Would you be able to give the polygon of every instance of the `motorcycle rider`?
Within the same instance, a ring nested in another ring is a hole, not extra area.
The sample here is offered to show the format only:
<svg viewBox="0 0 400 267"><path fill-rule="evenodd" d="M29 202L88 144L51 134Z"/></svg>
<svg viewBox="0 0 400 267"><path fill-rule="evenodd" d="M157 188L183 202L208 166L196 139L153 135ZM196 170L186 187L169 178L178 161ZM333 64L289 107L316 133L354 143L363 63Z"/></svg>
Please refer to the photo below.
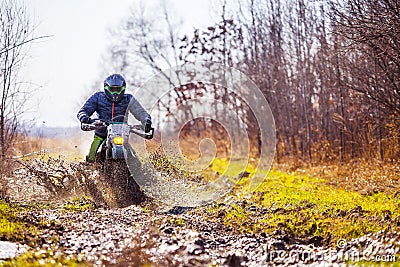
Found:
<svg viewBox="0 0 400 267"><path fill-rule="evenodd" d="M135 118L141 122L146 133L150 132L151 126L151 117L136 99L130 94L125 93L126 86L126 82L123 76L119 74L113 74L104 79L104 91L100 91L95 93L90 97L79 111L77 117L81 123L89 124L95 121L90 117L96 112L100 121L116 121L123 122L125 114L128 108ZM107 132L105 128L103 130L95 130L94 139L91 145L89 153L86 157L86 162L95 162L96 154L100 146L106 138Z"/></svg>

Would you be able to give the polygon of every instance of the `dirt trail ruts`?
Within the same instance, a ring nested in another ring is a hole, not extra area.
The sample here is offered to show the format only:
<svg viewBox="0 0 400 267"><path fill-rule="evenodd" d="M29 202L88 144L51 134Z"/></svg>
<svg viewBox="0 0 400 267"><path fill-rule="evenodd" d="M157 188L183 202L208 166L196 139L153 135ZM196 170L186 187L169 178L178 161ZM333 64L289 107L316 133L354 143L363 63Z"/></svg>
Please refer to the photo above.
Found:
<svg viewBox="0 0 400 267"><path fill-rule="evenodd" d="M222 266L290 266L294 264L301 266L344 266L346 260L357 261L363 259L361 254L356 258L355 252L361 245L369 252L370 261L373 255L385 251L390 252L394 255L399 254L399 238L395 233L391 235L379 233L351 241L343 248L324 248L305 243L299 240L277 235L270 237L263 235L251 235L234 233L231 228L214 221L207 221L201 208L191 210L181 209L174 209L167 211L150 211L140 206L132 206L125 208L115 209L99 208L88 211L71 213L61 209L30 210L24 216L37 221L44 220L52 222L53 227L43 230L41 247L45 249L50 248L57 251L78 256L96 266L139 266L143 264L150 264L156 266L209 266L213 265Z"/></svg>

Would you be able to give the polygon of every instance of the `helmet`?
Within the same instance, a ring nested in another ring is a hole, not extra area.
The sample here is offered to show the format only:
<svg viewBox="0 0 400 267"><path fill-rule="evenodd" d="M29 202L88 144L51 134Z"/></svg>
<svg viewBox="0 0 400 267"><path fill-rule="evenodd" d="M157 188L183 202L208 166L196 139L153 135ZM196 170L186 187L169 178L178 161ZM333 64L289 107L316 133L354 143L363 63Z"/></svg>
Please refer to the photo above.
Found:
<svg viewBox="0 0 400 267"><path fill-rule="evenodd" d="M122 75L118 74L112 74L105 79L104 84L104 90L107 98L113 102L117 102L123 98L125 90L126 86L126 82Z"/></svg>

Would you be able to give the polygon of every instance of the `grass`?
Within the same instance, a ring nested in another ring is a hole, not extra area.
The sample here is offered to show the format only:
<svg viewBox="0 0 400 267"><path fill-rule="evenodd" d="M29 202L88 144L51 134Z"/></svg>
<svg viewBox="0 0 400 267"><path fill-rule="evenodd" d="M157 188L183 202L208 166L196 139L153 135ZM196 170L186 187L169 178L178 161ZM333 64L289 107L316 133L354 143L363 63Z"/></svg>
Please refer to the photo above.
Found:
<svg viewBox="0 0 400 267"><path fill-rule="evenodd" d="M175 219L171 219L170 221L173 225L177 226L181 226L185 225L185 220L182 218L177 218Z"/></svg>
<svg viewBox="0 0 400 267"><path fill-rule="evenodd" d="M17 213L22 208L17 208L8 203L4 201L0 200L0 240L17 241L23 241L31 238L37 235L37 228L34 226L22 221L22 220L17 217Z"/></svg>
<svg viewBox="0 0 400 267"><path fill-rule="evenodd" d="M324 244L329 245L335 244L338 239L349 239L358 237L381 230L388 231L400 231L400 195L396 192L373 190L368 195L361 191L353 191L346 187L338 186L332 183L332 179L327 179L294 172L290 173L272 169L262 184L253 193L248 190L249 182L252 176L242 179L231 195L236 196L236 201L227 206L222 203L208 209L210 215L221 219L224 224L240 231L251 233L282 234L305 239L316 236L321 237ZM222 173L225 164L213 164L215 172L220 165ZM254 169L249 167L245 170L254 173Z"/></svg>
<svg viewBox="0 0 400 267"><path fill-rule="evenodd" d="M15 156L19 157L22 160L27 160L36 158L40 157L44 160L51 158L59 158L61 154L63 158L67 160L81 160L83 159L82 155L84 151L89 148L84 148L85 144L89 142L91 137L86 136L84 137L80 136L76 136L73 138L67 139L63 138L41 137L24 137L15 144L14 148L15 152Z"/></svg>
<svg viewBox="0 0 400 267"><path fill-rule="evenodd" d="M36 248L40 243L40 229L43 227L51 226L51 223L46 221L40 221L33 223L25 221L18 217L18 213L28 209L35 209L48 208L48 204L36 203L30 203L26 205L22 205L10 204L0 199L0 240L7 240L13 242L22 242ZM83 262L81 258L74 255L68 255L50 250L30 250L14 258L6 260L0 263L0 266L72 266L88 266L89 262ZM67 203L63 208L69 211L82 211L95 208L92 200L86 197L74 199ZM55 235L50 238L50 242L58 243L58 236Z"/></svg>
<svg viewBox="0 0 400 267"><path fill-rule="evenodd" d="M70 212L82 212L88 210L94 210L96 206L94 201L91 197L85 196L81 196L83 197L76 197L72 199L63 205L63 209Z"/></svg>
<svg viewBox="0 0 400 267"><path fill-rule="evenodd" d="M70 255L66 255L61 253L55 253L50 250L39 250L37 251L28 251L13 259L8 260L1 263L1 266L6 267L22 267L24 266L39 267L66 266L71 267L86 266L90 266L87 262L83 262L81 258Z"/></svg>
<svg viewBox="0 0 400 267"><path fill-rule="evenodd" d="M380 267L385 266L396 267L400 267L400 263L396 262L388 261L389 262L375 261L358 261L360 262L352 263L352 265L362 267Z"/></svg>

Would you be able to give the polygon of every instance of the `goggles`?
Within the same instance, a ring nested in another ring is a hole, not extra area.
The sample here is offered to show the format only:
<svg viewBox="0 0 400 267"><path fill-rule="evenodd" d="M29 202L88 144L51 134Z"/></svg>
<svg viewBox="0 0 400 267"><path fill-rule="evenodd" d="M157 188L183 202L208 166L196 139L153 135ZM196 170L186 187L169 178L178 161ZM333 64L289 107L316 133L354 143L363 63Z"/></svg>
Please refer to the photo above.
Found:
<svg viewBox="0 0 400 267"><path fill-rule="evenodd" d="M125 90L125 86L105 86L105 90L106 90L111 94L121 94L123 90L124 91Z"/></svg>

